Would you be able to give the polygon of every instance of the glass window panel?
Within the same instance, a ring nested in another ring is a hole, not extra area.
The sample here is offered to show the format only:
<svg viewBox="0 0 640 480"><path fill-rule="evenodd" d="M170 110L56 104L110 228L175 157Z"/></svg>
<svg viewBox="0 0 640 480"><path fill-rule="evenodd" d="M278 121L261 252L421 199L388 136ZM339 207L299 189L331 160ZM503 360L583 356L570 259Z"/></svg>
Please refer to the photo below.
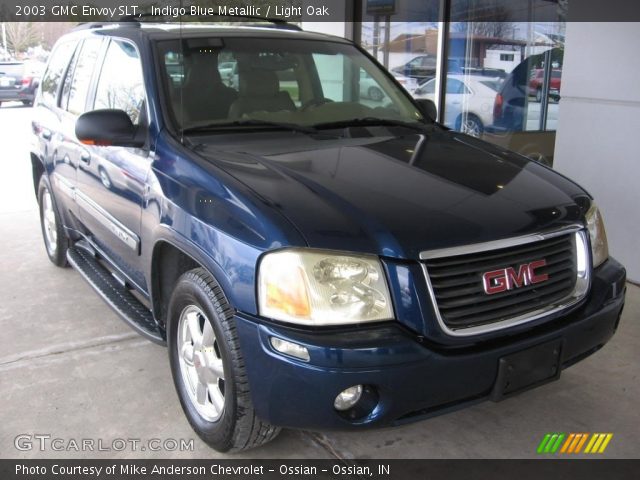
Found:
<svg viewBox="0 0 640 480"><path fill-rule="evenodd" d="M114 40L109 45L96 90L95 109L117 109L125 111L130 117L134 125L140 124L140 116L144 103L144 92L142 68L137 51L133 45L125 41Z"/></svg>
<svg viewBox="0 0 640 480"><path fill-rule="evenodd" d="M73 73L73 77L70 83L66 108L71 113L75 115L79 115L85 112L86 103L91 83L91 80L102 43L102 38L90 38L84 41L76 64Z"/></svg>
<svg viewBox="0 0 640 480"><path fill-rule="evenodd" d="M559 108L565 31L564 14L560 7L541 0L494 1L489 7L474 0L452 0L451 5L451 21L446 39L448 54L444 109L444 122L453 129L488 140L550 164L552 160ZM509 21L513 18L523 19L523 10L531 21ZM464 90L459 90L459 82L464 82Z"/></svg>

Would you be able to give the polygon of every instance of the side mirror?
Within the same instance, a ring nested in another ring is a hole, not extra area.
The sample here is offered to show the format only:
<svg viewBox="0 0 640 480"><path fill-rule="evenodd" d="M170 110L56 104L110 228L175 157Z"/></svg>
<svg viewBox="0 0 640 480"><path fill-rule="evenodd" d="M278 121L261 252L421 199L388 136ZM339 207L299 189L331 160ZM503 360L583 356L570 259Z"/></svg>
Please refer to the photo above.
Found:
<svg viewBox="0 0 640 480"><path fill-rule="evenodd" d="M138 130L133 124L128 114L122 110L112 109L101 109L87 112L83 114L76 120L75 131L76 136L80 142L87 145L132 147L137 148L144 146L145 141L137 136Z"/></svg>
<svg viewBox="0 0 640 480"><path fill-rule="evenodd" d="M432 100L426 99L416 99L415 101L419 108L421 113L428 118L435 122L437 121L437 109L435 104Z"/></svg>

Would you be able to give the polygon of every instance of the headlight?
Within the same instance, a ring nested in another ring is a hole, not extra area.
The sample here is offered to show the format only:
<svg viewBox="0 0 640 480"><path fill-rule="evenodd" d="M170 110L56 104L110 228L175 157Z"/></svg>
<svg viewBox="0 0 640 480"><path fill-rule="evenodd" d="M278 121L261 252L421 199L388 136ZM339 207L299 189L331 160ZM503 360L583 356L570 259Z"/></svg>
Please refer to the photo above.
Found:
<svg viewBox="0 0 640 480"><path fill-rule="evenodd" d="M258 297L260 314L266 317L287 322L312 326L338 325L387 320L393 318L393 313L390 296L381 263L375 256L359 255L346 255L314 250L288 249L265 254L260 264L258 276Z"/></svg>
<svg viewBox="0 0 640 480"><path fill-rule="evenodd" d="M608 257L608 244L603 219L599 210L595 204L592 204L586 215L587 227L589 231L593 264L594 268L602 264Z"/></svg>

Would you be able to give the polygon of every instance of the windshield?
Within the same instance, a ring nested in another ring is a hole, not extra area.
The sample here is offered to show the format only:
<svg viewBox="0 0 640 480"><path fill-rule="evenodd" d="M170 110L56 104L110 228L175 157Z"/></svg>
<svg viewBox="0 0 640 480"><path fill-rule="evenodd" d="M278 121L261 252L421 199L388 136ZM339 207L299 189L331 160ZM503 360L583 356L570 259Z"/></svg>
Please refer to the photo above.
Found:
<svg viewBox="0 0 640 480"><path fill-rule="evenodd" d="M352 45L332 42L254 38L198 38L186 38L183 49L177 40L158 42L159 59L165 87L170 101L168 107L178 129L215 129L222 126L254 127L260 123L310 127L348 123L352 120L374 124L377 118L386 122L411 123L424 122L424 118L402 90L387 77L371 60Z"/></svg>

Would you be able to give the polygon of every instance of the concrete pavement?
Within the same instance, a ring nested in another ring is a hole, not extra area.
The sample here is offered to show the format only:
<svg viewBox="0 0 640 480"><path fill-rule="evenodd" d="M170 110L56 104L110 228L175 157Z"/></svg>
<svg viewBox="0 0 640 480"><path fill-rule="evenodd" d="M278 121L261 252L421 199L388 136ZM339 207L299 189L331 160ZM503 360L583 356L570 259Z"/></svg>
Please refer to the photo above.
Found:
<svg viewBox="0 0 640 480"><path fill-rule="evenodd" d="M80 454L85 457L106 458L223 458L199 440L186 421L173 388L165 349L142 339L124 324L73 270L56 268L48 261L42 243L27 151L30 109L7 103L0 108L0 136L2 171L0 175L0 287L2 298L0 306L0 398L2 402L0 426L0 458L51 458L78 457L77 451L16 450L13 439L20 434L48 434L68 445L71 440L101 439L104 446L113 446L114 439L140 439L143 446L149 439L193 439L194 451L97 451ZM640 457L640 411L637 407L640 396L638 346L640 339L640 288L630 285L623 319L617 335L603 350L563 373L561 380L497 404L488 402L458 412L402 427L353 433L318 433L285 431L271 444L234 458L490 458L535 457L535 448L545 432L614 432L614 437L605 455L611 458Z"/></svg>

